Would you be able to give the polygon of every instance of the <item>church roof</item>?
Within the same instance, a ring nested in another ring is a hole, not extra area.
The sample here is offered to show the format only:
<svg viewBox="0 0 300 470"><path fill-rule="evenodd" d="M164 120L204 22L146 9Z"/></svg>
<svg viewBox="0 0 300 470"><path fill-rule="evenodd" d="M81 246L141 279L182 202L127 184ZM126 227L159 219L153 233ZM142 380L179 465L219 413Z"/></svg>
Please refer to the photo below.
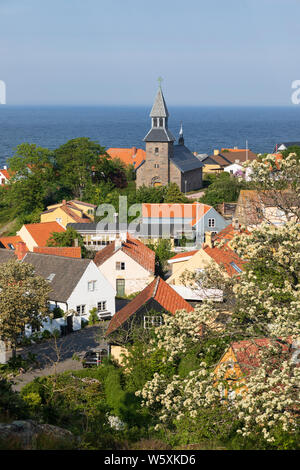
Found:
<svg viewBox="0 0 300 470"><path fill-rule="evenodd" d="M145 142L173 142L176 140L172 133L169 129L161 128L152 128L149 132L144 139Z"/></svg>
<svg viewBox="0 0 300 470"><path fill-rule="evenodd" d="M155 101L150 114L150 117L165 117L163 118L169 117L169 115L165 100L161 88L159 88L156 96Z"/></svg>
<svg viewBox="0 0 300 470"><path fill-rule="evenodd" d="M179 169L183 173L197 169L201 168L205 165L184 145L175 145L174 148L174 154L171 160Z"/></svg>

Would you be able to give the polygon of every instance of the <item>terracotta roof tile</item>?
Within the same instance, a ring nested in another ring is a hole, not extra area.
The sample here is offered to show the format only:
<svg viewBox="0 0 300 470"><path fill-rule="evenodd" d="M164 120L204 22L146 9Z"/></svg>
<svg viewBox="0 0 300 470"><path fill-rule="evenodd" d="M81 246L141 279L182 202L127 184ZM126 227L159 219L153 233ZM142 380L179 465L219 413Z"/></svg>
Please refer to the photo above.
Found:
<svg viewBox="0 0 300 470"><path fill-rule="evenodd" d="M122 325L152 298L158 302L163 309L173 314L178 310L185 309L188 313L194 310L192 306L187 302L164 281L161 278L157 277L130 302L113 316L112 320L110 322L106 332L106 336L110 334Z"/></svg>
<svg viewBox="0 0 300 470"><path fill-rule="evenodd" d="M56 232L60 233L61 232L65 232L65 230L59 223L55 222L46 222L42 223L30 224L25 224L25 227L39 247L47 246L47 243L52 234L52 233Z"/></svg>
<svg viewBox="0 0 300 470"><path fill-rule="evenodd" d="M9 180L11 177L8 171L9 170L4 169L0 169L0 171L3 175L5 178Z"/></svg>
<svg viewBox="0 0 300 470"><path fill-rule="evenodd" d="M81 247L34 247L34 248L33 252L36 253L53 255L65 257L76 258L81 258Z"/></svg>
<svg viewBox="0 0 300 470"><path fill-rule="evenodd" d="M234 275L239 274L239 268L242 272L244 265L247 263L241 259L234 251L227 247L214 247L204 246L203 249L218 265L223 265L228 274L232 277ZM238 269L235 269L235 265Z"/></svg>
<svg viewBox="0 0 300 470"><path fill-rule="evenodd" d="M197 253L198 250L193 250L195 251L190 251L179 253L172 257L169 261L174 260L180 260L182 258L192 257L193 255Z"/></svg>
<svg viewBox="0 0 300 470"><path fill-rule="evenodd" d="M107 151L111 158L117 158L121 160L124 164L129 165L134 165L135 170L146 158L146 154L145 150L132 147L134 148L109 148Z"/></svg>
<svg viewBox="0 0 300 470"><path fill-rule="evenodd" d="M161 203L154 204L142 203L142 214L143 218L166 218L170 219L175 218L192 219L191 224L192 226L204 216L211 208L211 206L204 204L195 202L197 203L186 204L174 203L175 204Z"/></svg>
<svg viewBox="0 0 300 470"><path fill-rule="evenodd" d="M218 242L225 241L225 245L227 245L235 236L243 234L246 235L250 235L249 231L245 229L241 229L241 224L239 224L239 230L235 229L233 225L229 223L229 225L219 232L218 232L214 238L214 241Z"/></svg>
<svg viewBox="0 0 300 470"><path fill-rule="evenodd" d="M128 233L126 241L122 243L121 250L154 275L155 269L155 253L149 248L144 244L138 240L132 237ZM94 261L97 266L101 265L115 253L115 243L114 241L101 250L95 255Z"/></svg>
<svg viewBox="0 0 300 470"><path fill-rule="evenodd" d="M16 249L17 243L22 241L21 237L17 236L11 236L7 237L4 237L0 238L0 245L1 247L1 243L6 249L11 249L9 245L9 244L13 246L14 248L12 249Z"/></svg>

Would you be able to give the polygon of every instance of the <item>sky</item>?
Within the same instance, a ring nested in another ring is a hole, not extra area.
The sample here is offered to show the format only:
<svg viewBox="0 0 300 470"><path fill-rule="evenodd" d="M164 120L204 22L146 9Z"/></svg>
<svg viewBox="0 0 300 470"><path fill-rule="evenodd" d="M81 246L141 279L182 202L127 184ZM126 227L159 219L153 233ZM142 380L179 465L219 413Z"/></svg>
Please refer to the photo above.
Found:
<svg viewBox="0 0 300 470"><path fill-rule="evenodd" d="M163 77L163 89L169 105L287 105L291 105L292 82L300 79L300 62L299 58L300 38L299 18L300 14L300 0L73 0L0 0L0 79L7 84L7 105L149 105L155 96L158 76Z"/></svg>

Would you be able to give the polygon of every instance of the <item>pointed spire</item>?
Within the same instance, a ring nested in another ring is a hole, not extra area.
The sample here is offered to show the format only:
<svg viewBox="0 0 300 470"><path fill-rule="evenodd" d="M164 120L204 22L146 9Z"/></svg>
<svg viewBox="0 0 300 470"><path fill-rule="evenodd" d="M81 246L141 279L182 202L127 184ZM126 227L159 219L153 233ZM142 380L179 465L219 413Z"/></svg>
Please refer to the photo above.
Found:
<svg viewBox="0 0 300 470"><path fill-rule="evenodd" d="M182 123L181 121L181 125L180 129L179 134L178 144L180 145L184 145L183 127Z"/></svg>
<svg viewBox="0 0 300 470"><path fill-rule="evenodd" d="M157 117L161 117L165 118L169 117L169 115L168 111L164 97L161 87L159 87L155 100L155 101L150 114L150 117L154 118Z"/></svg>

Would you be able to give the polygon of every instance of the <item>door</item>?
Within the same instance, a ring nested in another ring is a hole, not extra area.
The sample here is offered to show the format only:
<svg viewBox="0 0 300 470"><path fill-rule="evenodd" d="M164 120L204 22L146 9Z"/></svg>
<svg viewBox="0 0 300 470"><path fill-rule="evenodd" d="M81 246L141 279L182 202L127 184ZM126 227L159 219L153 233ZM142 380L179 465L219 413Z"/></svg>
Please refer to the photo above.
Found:
<svg viewBox="0 0 300 470"><path fill-rule="evenodd" d="M116 295L119 296L125 296L125 280L123 279L117 279L116 282L116 291L117 291Z"/></svg>
<svg viewBox="0 0 300 470"><path fill-rule="evenodd" d="M70 315L68 316L67 317L67 333L72 333L73 331L73 317L74 316Z"/></svg>

